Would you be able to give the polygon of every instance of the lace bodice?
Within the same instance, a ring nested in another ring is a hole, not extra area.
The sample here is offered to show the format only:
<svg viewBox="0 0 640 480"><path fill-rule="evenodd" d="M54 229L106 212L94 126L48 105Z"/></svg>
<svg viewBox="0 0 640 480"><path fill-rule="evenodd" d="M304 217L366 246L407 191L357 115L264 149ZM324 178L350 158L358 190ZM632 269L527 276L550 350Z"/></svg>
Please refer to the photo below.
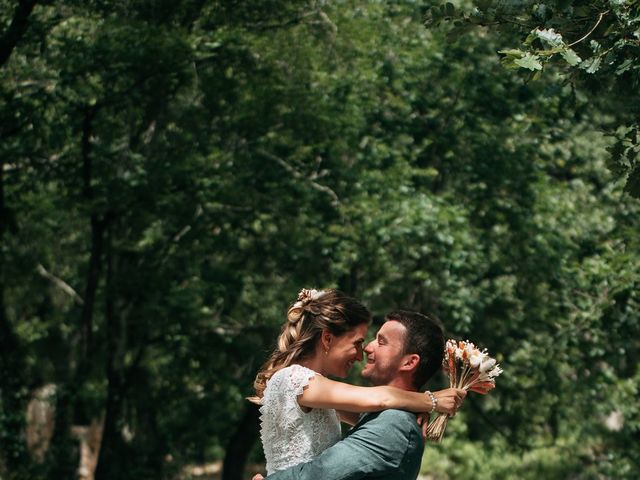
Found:
<svg viewBox="0 0 640 480"><path fill-rule="evenodd" d="M310 379L319 374L305 367L295 364L277 371L268 382L264 394L260 410L261 430L261 438L266 459L267 474L309 461L339 440L341 435L340 424L335 409L313 409L307 413L303 411L297 401L297 397L302 394Z"/></svg>

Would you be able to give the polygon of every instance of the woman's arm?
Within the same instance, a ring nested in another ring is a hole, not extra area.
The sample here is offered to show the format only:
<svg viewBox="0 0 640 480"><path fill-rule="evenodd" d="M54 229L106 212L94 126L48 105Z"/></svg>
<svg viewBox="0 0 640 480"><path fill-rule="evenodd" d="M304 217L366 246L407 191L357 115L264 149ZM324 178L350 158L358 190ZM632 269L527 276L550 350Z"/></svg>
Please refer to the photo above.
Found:
<svg viewBox="0 0 640 480"><path fill-rule="evenodd" d="M431 398L423 393L407 391L399 388L387 386L365 387L356 386L335 381L316 375L309 381L308 385L298 399L298 403L302 406L310 408L330 408L352 412L363 412L378 411L392 408L416 412L430 412L432 408ZM450 388L433 393L437 399L436 412L453 414L466 394L464 390Z"/></svg>

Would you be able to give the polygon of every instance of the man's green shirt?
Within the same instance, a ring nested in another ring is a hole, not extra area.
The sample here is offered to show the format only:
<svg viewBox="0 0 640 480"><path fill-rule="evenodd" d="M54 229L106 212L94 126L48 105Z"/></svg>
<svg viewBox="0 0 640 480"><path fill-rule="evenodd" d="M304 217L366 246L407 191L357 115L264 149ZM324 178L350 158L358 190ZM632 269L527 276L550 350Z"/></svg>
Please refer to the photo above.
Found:
<svg viewBox="0 0 640 480"><path fill-rule="evenodd" d="M345 438L322 453L310 462L268 475L267 480L345 480L368 479L403 480L415 480L419 472L424 446L420 427L417 423L415 414L400 410L386 410L379 412L364 414L359 423L350 430Z"/></svg>

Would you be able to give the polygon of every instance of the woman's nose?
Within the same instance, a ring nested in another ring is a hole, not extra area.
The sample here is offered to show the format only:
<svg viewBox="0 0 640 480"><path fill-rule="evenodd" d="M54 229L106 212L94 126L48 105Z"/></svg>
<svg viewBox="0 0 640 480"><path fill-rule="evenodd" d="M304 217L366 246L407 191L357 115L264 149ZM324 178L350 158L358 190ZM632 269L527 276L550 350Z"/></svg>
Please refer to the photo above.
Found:
<svg viewBox="0 0 640 480"><path fill-rule="evenodd" d="M365 347L364 350L367 354L372 353L373 349L372 344L373 346L374 341L370 341Z"/></svg>

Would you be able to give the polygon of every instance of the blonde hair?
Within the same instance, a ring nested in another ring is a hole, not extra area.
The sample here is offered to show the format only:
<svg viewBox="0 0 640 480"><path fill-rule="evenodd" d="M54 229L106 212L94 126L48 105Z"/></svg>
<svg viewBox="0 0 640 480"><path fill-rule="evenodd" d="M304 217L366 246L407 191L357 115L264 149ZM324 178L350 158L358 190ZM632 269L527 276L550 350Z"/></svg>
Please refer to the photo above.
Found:
<svg viewBox="0 0 640 480"><path fill-rule="evenodd" d="M290 365L313 355L323 330L329 330L332 334L339 336L361 324L370 322L371 314L367 308L358 301L335 289L320 291L303 289L298 296L298 300L289 309L287 313L287 320L282 327L277 343L277 347L259 371L254 382L256 396L248 398L251 402L260 404L268 381L277 371Z"/></svg>

